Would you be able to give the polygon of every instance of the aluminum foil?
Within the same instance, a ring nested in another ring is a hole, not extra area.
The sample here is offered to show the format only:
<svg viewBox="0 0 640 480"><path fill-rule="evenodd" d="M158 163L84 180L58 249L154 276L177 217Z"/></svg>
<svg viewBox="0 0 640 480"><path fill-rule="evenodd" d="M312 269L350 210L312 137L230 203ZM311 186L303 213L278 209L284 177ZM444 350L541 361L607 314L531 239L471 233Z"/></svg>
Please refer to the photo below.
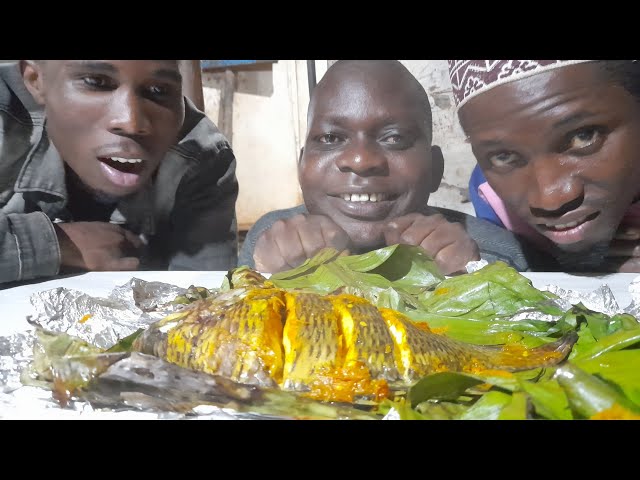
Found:
<svg viewBox="0 0 640 480"><path fill-rule="evenodd" d="M185 293L187 289L160 282L148 282L133 277L127 284L115 288L107 298L93 297L82 292L61 287L37 293L31 296L30 301L37 313L28 319L29 323L53 332L63 332L80 338L101 348L109 348L119 340L160 319L182 306L169 303L177 296Z"/></svg>
<svg viewBox="0 0 640 480"><path fill-rule="evenodd" d="M623 312L618 303L613 293L608 285L604 284L590 292L584 292L567 289L554 285L547 285L541 288L542 291L548 291L558 296L558 298L553 300L549 300L548 304L560 308L563 312L571 309L573 305L581 303L587 308L591 310L601 312L611 316ZM553 322L557 321L560 317L555 315L544 313L536 310L524 309L509 318L512 321L518 321L526 319ZM640 289L638 293L640 300Z"/></svg>
<svg viewBox="0 0 640 480"><path fill-rule="evenodd" d="M33 294L29 299L36 313L26 319L31 324L52 332L66 333L80 338L102 348L108 348L121 339L182 307L169 303L177 296L185 293L187 289L160 282L148 282L133 277L129 282L114 289L107 298L93 297L79 291L63 288L57 288ZM0 338L0 418L104 418L115 416L119 418L194 418L188 415L174 412L116 411L112 409L95 409L87 402L76 402L64 409L52 399L50 390L23 385L20 379L22 372L31 360L34 341L34 328ZM203 405L196 418L247 418L246 414L234 413L209 405Z"/></svg>
<svg viewBox="0 0 640 480"><path fill-rule="evenodd" d="M634 279L629 286L629 291L631 295L632 300L630 304L624 309L625 313L628 313L635 316L636 318L640 319L640 276Z"/></svg>
<svg viewBox="0 0 640 480"><path fill-rule="evenodd" d="M618 304L613 293L608 285L604 284L598 288L588 293L581 292L565 289L552 285L547 285L541 289L553 293L560 298L555 302L564 310L568 310L575 304L581 303L587 308L591 310L601 312L611 316L623 312Z"/></svg>
<svg viewBox="0 0 640 480"><path fill-rule="evenodd" d="M135 352L116 354L121 356L95 379L89 392L81 399L72 398L64 408L53 398L50 390L22 384L21 377L28 377L25 368L32 361L36 327L55 333L65 333L104 349L111 347L121 339L183 307L172 303L176 296L188 293L187 289L159 282L148 282L133 277L127 284L117 287L105 298L91 296L79 291L63 288L57 288L36 293L29 298L36 313L27 319L32 327L23 332L0 338L0 419L77 418L203 419L275 419L292 418L287 414L293 404L299 415L311 418L372 418L371 414L357 411L352 408L325 406L315 401L300 399L291 393L271 390L237 383L227 379L181 368L154 357Z"/></svg>
<svg viewBox="0 0 640 480"><path fill-rule="evenodd" d="M472 261L467 263L465 267L467 273L472 273L481 269L489 264L490 263L485 260L481 260L477 261Z"/></svg>
<svg viewBox="0 0 640 480"><path fill-rule="evenodd" d="M20 381L21 373L31 360L34 341L33 329L37 326L49 331L73 335L102 348L108 348L121 339L182 307L170 303L176 296L184 294L186 290L177 286L134 278L126 284L116 287L107 298L93 297L78 291L62 288L35 293L30 299L36 313L27 319L33 328L7 337L0 337L0 418L122 418L157 419L227 419L286 418L232 407L255 387L239 386L233 387L221 381L216 384L198 377L198 382L209 389L179 397L189 406L183 412L170 406L160 396L150 393L150 386L168 375L167 367L150 366L148 356L133 353L126 360L114 364L102 380L110 387L102 391L103 397L96 397L89 401L73 401L64 409L53 399L50 390L24 385ZM573 291L550 285L543 288L559 296L558 306L566 310L573 304L581 302L588 308L611 315L623 311L639 317L640 311L640 276L629 285L632 303L622 311L608 286L604 285L589 293ZM185 384L193 388L194 380L183 373L177 375L182 383L172 384L175 396L186 390ZM530 319L556 320L537 312L519 312ZM335 409L324 413L340 418L342 411ZM398 419L397 413L390 412L384 419ZM139 387L134 391L129 388L133 382ZM219 406L228 401L231 407ZM309 405L309 411L314 412L316 407ZM152 379L151 384L145 379L145 375ZM485 265L478 261L478 269ZM195 376L204 375L194 371Z"/></svg>

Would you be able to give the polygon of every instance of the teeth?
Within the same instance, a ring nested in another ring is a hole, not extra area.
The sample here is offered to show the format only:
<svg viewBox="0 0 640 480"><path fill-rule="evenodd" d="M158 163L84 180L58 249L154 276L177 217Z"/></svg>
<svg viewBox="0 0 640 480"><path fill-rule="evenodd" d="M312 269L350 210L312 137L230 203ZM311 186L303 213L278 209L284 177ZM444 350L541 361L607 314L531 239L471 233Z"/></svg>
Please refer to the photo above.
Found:
<svg viewBox="0 0 640 480"><path fill-rule="evenodd" d="M119 157L110 157L111 160L114 161L122 163L140 163L144 160L140 159L130 159Z"/></svg>
<svg viewBox="0 0 640 480"><path fill-rule="evenodd" d="M341 195L341 198L346 201L355 202L378 202L383 201L387 198L385 194L381 193L373 193L369 194L365 193L361 194L350 194L346 193Z"/></svg>
<svg viewBox="0 0 640 480"><path fill-rule="evenodd" d="M564 224L550 225L546 225L547 228L554 230L563 230L575 227L582 223L585 219L586 217L578 221L576 221Z"/></svg>

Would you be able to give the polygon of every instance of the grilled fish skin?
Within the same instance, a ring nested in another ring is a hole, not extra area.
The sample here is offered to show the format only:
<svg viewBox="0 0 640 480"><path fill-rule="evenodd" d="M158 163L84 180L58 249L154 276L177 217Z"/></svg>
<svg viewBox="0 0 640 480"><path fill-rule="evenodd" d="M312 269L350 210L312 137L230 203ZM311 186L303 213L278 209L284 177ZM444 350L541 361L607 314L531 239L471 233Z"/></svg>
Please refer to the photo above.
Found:
<svg viewBox="0 0 640 480"><path fill-rule="evenodd" d="M555 342L532 349L516 346L495 347L467 344L433 332L424 323L417 323L401 313L390 309L378 308L363 298L348 294L326 295L274 288L269 282L252 284L195 302L151 326L137 338L133 345L134 350L157 356L177 365L229 378L235 381L301 392L311 398L328 401L352 402L356 399L379 401L390 395L391 389L404 388L427 374L446 371L476 373L491 370L516 371L556 365L566 358L578 336L573 333Z"/></svg>

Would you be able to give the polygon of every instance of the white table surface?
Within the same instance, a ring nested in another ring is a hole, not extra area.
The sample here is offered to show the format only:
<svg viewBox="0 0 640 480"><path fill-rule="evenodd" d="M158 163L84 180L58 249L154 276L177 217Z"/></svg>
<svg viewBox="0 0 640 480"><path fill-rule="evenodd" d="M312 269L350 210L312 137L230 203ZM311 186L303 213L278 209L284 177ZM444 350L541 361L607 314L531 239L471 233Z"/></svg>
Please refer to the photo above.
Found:
<svg viewBox="0 0 640 480"><path fill-rule="evenodd" d="M29 298L33 293L59 287L78 290L93 296L107 296L117 286L125 284L133 277L149 281L159 281L187 288L192 285L202 286L208 288L217 288L221 286L225 272L217 271L212 272L194 271L150 271L146 272L91 272L75 276L0 290L0 336L9 335L27 328L26 316L34 314ZM522 273L531 280L534 286L541 289L546 285L555 285L568 289L584 292L591 292L605 283L610 287L620 307L624 308L631 302L628 286L640 274L578 275L562 273L530 272Z"/></svg>

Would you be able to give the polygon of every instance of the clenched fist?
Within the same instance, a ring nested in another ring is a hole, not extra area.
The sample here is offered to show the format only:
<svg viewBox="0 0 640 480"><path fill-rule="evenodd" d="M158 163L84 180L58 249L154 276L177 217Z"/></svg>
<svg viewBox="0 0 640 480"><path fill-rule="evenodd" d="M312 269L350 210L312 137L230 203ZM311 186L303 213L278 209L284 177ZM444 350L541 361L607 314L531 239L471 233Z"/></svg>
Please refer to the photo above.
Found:
<svg viewBox="0 0 640 480"><path fill-rule="evenodd" d="M443 274L448 275L460 273L466 273L465 268L467 262L481 260L477 244L468 234L461 223L450 222L440 214L436 214L427 216L419 213L412 213L396 218L389 222L384 231L386 245L401 244L407 244L421 247L433 258Z"/></svg>
<svg viewBox="0 0 640 480"><path fill-rule="evenodd" d="M61 252L61 270L72 270L76 269L94 271L114 271L135 270L139 267L138 250L142 245L141 240L133 233L117 225L101 222L73 222L71 223L58 223L54 224Z"/></svg>
<svg viewBox="0 0 640 480"><path fill-rule="evenodd" d="M328 217L321 215L310 215L300 214L290 218L278 220L258 238L254 252L254 260L256 270L267 273L275 273L296 267L325 247L332 247L338 250L346 249L349 243L349 238L345 231Z"/></svg>

